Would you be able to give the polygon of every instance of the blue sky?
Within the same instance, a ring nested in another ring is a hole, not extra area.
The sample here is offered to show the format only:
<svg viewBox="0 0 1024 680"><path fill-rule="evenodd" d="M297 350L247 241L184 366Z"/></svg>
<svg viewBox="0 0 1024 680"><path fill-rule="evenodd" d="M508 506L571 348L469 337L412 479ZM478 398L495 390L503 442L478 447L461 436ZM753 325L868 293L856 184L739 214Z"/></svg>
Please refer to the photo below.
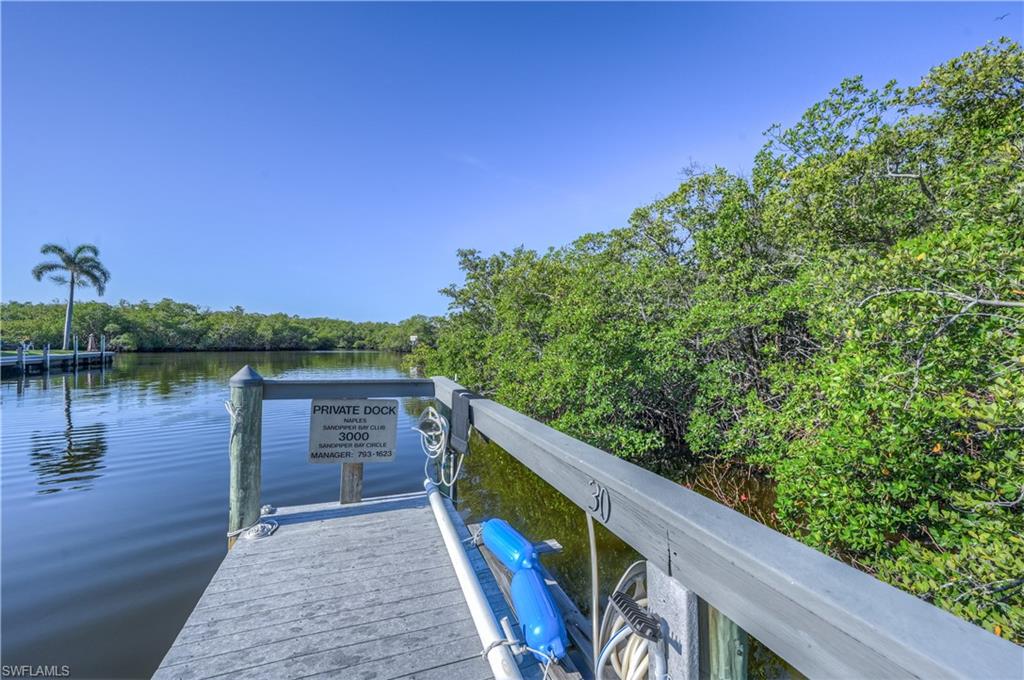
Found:
<svg viewBox="0 0 1024 680"><path fill-rule="evenodd" d="M672 190L690 161L746 171L772 122L790 123L844 77L861 73L872 86L893 78L910 84L939 62L1005 34L1021 39L1021 7L1015 3L931 4L235 4L2 4L2 298L49 302L65 293L28 275L43 242L96 243L113 275L105 300L176 298L209 307L391 321L417 313L442 313L447 302L436 290L460 278L454 252L461 247L495 250L565 244L585 232L622 226L632 209Z"/></svg>

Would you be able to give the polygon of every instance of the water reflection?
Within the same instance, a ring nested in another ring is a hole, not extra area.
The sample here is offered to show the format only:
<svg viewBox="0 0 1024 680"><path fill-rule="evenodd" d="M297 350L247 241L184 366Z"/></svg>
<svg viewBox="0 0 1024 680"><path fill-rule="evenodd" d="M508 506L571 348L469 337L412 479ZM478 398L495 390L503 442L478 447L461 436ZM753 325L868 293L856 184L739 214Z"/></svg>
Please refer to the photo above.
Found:
<svg viewBox="0 0 1024 680"><path fill-rule="evenodd" d="M228 379L247 363L266 378L316 376L321 378L333 375L340 377L358 375L365 378L380 377L395 377L395 373L401 370L401 355L375 352L326 352L252 351L248 352L213 352L124 354L117 357L110 379L115 381L130 380L143 390L162 396L169 396L183 389L190 390L203 383L213 383L217 389L225 389Z"/></svg>
<svg viewBox="0 0 1024 680"><path fill-rule="evenodd" d="M67 373L20 375L8 382L14 382L18 399L24 398L28 389L48 390L54 387L62 390L63 424L58 430L33 430L29 437L29 464L37 476L38 494L88 490L104 473L104 458L108 449L108 423L99 421L84 425L75 423L73 413L75 393L95 406L132 395L140 405L149 404L154 397L160 401L225 390L228 379L244 364L251 364L267 378L326 374L393 377L401 366L401 355L369 352L210 352L206 353L128 354L118 356L112 371L103 367ZM429 400L402 401L406 414L417 417ZM97 389L108 386L121 386L119 391Z"/></svg>
<svg viewBox="0 0 1024 680"><path fill-rule="evenodd" d="M400 402L403 413L412 420L417 420L428 407L436 405L433 398L413 397L404 399Z"/></svg>
<svg viewBox="0 0 1024 680"><path fill-rule="evenodd" d="M43 494L90 489L104 468L103 459L107 451L107 424L99 422L75 429L72 408L72 383L78 376L70 377L66 375L62 377L64 428L50 433L32 432L30 447L30 466L35 470L39 487L38 493ZM42 387L48 388L48 381L44 377Z"/></svg>
<svg viewBox="0 0 1024 680"><path fill-rule="evenodd" d="M148 677L162 658L223 556L227 476L227 418L223 406L229 377L247 363L268 378L401 378L401 356L378 353L212 352L119 355L112 369L36 375L1 381L4 423L2 428L4 569L2 657L5 661L38 663L59 650L59 663L69 663L81 677ZM534 540L557 538L565 551L543 559L584 612L589 604L588 540L584 512L508 454L474 435L459 489L460 507L473 521L501 515ZM337 497L337 475L306 463L309 404L301 401L268 401L264 411L264 494L279 506L319 502ZM771 488L731 470L711 467L672 477L756 517L743 503L765 503ZM367 496L417 490L424 461L416 437L403 422L400 436L403 455L391 465L367 469ZM606 594L637 553L599 525L602 589ZM750 640L749 678L777 678L779 664ZM401 399L402 419L415 419L432 400L426 399ZM60 623L38 612L60 612Z"/></svg>
<svg viewBox="0 0 1024 680"><path fill-rule="evenodd" d="M458 490L460 508L472 523L499 516L509 521L532 541L554 539L563 545L563 552L544 556L544 563L584 614L588 614L590 589L589 544L585 514L580 508L537 475L499 447L474 433ZM622 540L598 524L597 541L601 564L600 573L602 592L610 593L624 569L641 556Z"/></svg>
<svg viewBox="0 0 1024 680"><path fill-rule="evenodd" d="M228 483L227 448L228 421L224 408L229 378L247 363L267 378L402 378L400 355L364 352L213 352L118 355L111 368L5 377L0 383L3 423L0 433L2 557L3 580L0 653L5 664L69 664L76 677L150 677L223 558ZM283 506L337 499L338 473L306 464L309 404L300 400L267 402L264 410L263 489L268 501ZM368 468L364 489L368 496L417 490L424 460L405 415L419 411L423 403L410 403L400 418L399 442L403 453L391 464Z"/></svg>
<svg viewBox="0 0 1024 680"><path fill-rule="evenodd" d="M495 516L505 518L532 541L554 538L562 544L563 552L544 556L543 561L582 612L589 616L590 573L589 568L589 544L584 512L567 498L501 448L475 433L464 466L464 476L458 486L459 508L471 523ZM703 675L710 680L797 680L803 676L758 640L749 635L710 606L701 606ZM770 482L751 475L743 469L712 463L690 469L662 471L679 480L681 484L767 523L775 521L770 507L775 495ZM621 539L599 524L596 528L600 568L600 591L609 594L627 565L642 557Z"/></svg>

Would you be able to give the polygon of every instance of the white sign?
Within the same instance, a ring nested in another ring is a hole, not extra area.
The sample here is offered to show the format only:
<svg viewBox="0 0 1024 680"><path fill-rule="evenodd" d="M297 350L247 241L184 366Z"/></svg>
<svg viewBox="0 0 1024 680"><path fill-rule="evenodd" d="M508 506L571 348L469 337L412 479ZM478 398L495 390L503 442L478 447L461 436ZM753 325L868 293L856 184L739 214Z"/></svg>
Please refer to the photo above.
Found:
<svg viewBox="0 0 1024 680"><path fill-rule="evenodd" d="M393 399L353 399L349 400L313 400L310 422L309 462L330 464L345 463L389 462L395 460L398 401Z"/></svg>

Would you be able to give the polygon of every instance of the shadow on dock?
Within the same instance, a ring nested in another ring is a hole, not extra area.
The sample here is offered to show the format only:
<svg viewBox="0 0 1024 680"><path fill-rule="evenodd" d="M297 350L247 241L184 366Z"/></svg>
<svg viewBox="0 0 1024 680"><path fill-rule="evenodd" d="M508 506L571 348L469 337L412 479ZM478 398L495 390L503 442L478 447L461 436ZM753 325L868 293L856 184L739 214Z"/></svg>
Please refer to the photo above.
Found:
<svg viewBox="0 0 1024 680"><path fill-rule="evenodd" d="M272 517L281 526L285 526L355 517L393 511L413 509L422 507L424 503L424 492L415 492L406 495L390 496L378 499L369 499L357 504L341 506L336 503L326 503L321 505L301 506L294 508L284 508L277 511Z"/></svg>

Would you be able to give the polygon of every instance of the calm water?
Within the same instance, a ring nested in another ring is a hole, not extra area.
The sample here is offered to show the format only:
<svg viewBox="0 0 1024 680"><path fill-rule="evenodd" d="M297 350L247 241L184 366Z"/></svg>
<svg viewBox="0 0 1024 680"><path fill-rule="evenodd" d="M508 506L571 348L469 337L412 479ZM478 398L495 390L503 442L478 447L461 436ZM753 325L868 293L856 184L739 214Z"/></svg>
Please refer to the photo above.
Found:
<svg viewBox="0 0 1024 680"><path fill-rule="evenodd" d="M225 554L228 479L226 381L242 365L250 363L265 377L403 378L399 356L379 353L273 353L122 354L112 369L2 381L2 655L4 664L68 664L74 677L148 677L156 667ZM507 517L533 539L556 538L566 546L565 554L545 559L578 601L587 598L587 544L584 514L499 449L476 442L467 463L460 506L473 519L496 515ZM309 402L273 401L264 403L263 502L286 505L336 500L339 488L339 467L306 464ZM404 399L399 425L399 454L394 464L366 465L365 496L421 490L423 460L417 435L408 428L425 402ZM609 587L634 554L604 531L599 537L603 571Z"/></svg>

